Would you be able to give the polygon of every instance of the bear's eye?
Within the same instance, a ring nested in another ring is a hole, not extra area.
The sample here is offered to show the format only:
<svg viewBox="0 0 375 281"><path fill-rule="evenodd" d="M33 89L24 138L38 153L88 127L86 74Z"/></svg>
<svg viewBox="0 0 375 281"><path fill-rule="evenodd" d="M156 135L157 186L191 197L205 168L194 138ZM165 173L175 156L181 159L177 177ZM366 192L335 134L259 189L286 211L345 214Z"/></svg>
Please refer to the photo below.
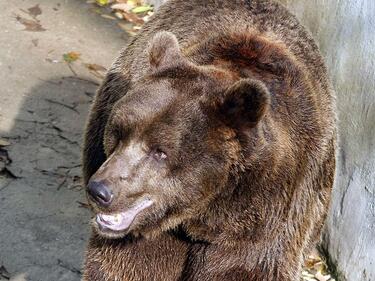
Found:
<svg viewBox="0 0 375 281"><path fill-rule="evenodd" d="M167 159L167 154L163 151L161 149L157 148L152 151L152 155L155 160L160 161L165 161L163 160Z"/></svg>

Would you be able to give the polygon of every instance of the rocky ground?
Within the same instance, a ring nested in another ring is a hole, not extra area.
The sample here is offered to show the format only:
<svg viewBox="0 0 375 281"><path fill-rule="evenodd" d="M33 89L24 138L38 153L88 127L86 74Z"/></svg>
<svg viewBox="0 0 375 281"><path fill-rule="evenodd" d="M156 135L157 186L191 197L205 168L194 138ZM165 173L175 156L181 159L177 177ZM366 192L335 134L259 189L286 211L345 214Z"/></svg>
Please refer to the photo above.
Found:
<svg viewBox="0 0 375 281"><path fill-rule="evenodd" d="M82 142L82 133L89 106L101 76L127 41L127 35L112 21L102 17L85 1L63 0L35 1L31 0L0 1L1 18L0 22L0 179L0 280L57 281L69 281L80 280L82 256L88 235L88 223L89 214L82 204L85 200L80 183L80 153Z"/></svg>

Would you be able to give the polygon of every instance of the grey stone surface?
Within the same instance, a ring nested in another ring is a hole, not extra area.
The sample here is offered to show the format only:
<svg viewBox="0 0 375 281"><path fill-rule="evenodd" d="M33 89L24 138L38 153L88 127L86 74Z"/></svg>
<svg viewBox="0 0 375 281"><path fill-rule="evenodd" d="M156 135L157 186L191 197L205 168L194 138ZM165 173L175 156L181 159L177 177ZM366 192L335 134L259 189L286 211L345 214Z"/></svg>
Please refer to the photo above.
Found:
<svg viewBox="0 0 375 281"><path fill-rule="evenodd" d="M36 281L79 281L80 277L83 253L89 232L89 212L78 202L85 202L85 196L80 184L80 161L82 133L88 109L99 79L88 70L84 63L93 63L107 67L111 64L118 52L126 43L125 33L116 26L116 22L101 17L92 6L83 1L71 0L51 0L47 1L21 0L0 1L1 18L0 23L0 139L6 140L11 144L0 149L0 279ZM81 58L72 64L73 72L63 60L63 54L71 51L80 52ZM24 31L25 27L21 22L20 18L38 23L46 30L39 32ZM28 9L36 5L40 7L42 13L36 16L28 15ZM4 267L9 273L4 274Z"/></svg>
<svg viewBox="0 0 375 281"><path fill-rule="evenodd" d="M167 1L168 0L146 0L146 2L152 5L157 8L161 6L161 5Z"/></svg>
<svg viewBox="0 0 375 281"><path fill-rule="evenodd" d="M328 219L325 235L325 245L328 249L333 260L337 264L343 280L354 281L375 281L375 275L375 20L375 0L348 0L344 1L308 0L280 0L292 10L311 31L319 43L329 67L337 93L337 100L339 116L339 131L340 147L338 156L337 177L330 215Z"/></svg>

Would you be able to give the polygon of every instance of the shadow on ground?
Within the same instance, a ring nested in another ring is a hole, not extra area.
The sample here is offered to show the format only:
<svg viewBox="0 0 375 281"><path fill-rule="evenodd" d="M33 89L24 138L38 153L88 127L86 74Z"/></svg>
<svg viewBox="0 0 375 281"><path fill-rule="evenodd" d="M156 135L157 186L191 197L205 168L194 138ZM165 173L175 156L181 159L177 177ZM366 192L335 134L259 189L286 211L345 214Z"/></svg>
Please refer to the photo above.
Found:
<svg viewBox="0 0 375 281"><path fill-rule="evenodd" d="M0 1L1 16L0 21L0 117L0 280L55 281L80 281L83 255L89 231L89 213L85 206L85 196L81 186L81 156L82 134L89 107L97 86L96 77L87 69L87 64L95 64L107 69L128 38L115 21L101 16L103 10L82 0L16 0L12 1ZM73 72L63 59L63 55L73 51L80 54L79 59L71 64ZM44 31L33 32L39 24Z"/></svg>
<svg viewBox="0 0 375 281"><path fill-rule="evenodd" d="M80 280L83 250L88 236L88 219L89 213L85 207L85 198L82 190L80 174L81 167L80 158L83 128L90 104L97 86L95 82L74 77L63 77L47 81L43 81L28 94L20 109L13 129L9 132L0 132L3 139L7 140L11 145L1 148L1 157L3 165L0 180L0 222L1 226L0 237L1 245L0 261L4 267L0 273L4 279L25 273L27 281L56 280Z"/></svg>

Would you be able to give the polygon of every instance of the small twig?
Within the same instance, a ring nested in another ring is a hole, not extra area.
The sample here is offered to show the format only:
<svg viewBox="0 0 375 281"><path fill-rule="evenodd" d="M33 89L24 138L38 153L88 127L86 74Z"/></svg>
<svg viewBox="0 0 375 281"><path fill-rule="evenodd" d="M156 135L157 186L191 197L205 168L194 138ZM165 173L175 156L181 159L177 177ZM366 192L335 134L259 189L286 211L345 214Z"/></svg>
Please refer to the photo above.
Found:
<svg viewBox="0 0 375 281"><path fill-rule="evenodd" d="M67 64L69 68L73 74L74 76L78 76L76 72L74 70L70 63L67 63Z"/></svg>
<svg viewBox="0 0 375 281"><path fill-rule="evenodd" d="M90 205L86 203L80 201L76 201L78 204L80 209L81 208L90 209Z"/></svg>

